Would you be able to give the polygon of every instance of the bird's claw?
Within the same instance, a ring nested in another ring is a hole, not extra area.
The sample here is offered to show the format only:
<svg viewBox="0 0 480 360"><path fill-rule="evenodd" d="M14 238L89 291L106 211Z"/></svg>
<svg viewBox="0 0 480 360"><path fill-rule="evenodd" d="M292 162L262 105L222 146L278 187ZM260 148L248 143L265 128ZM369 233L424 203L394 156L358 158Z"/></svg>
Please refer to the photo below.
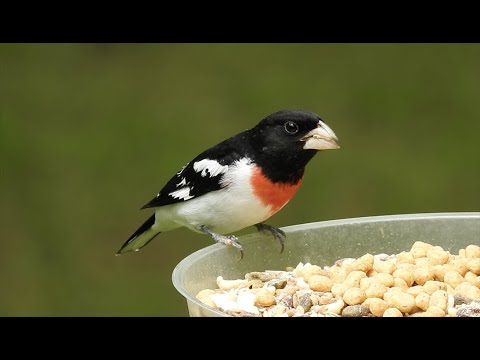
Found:
<svg viewBox="0 0 480 360"><path fill-rule="evenodd" d="M224 243L229 246L232 246L240 250L241 255L240 260L242 260L244 255L242 246L238 240L238 239L236 236L232 235L230 236L225 236L226 240Z"/></svg>
<svg viewBox="0 0 480 360"><path fill-rule="evenodd" d="M255 225L258 231L266 232L264 231L266 231L271 233L274 237L276 239L280 242L281 246L281 249L280 254L282 254L284 250L284 241L286 237L286 235L284 231L280 229L267 224L261 223Z"/></svg>
<svg viewBox="0 0 480 360"><path fill-rule="evenodd" d="M239 241L237 237L233 235L227 236L219 234L213 231L209 228L205 226L200 226L200 230L208 234L212 237L214 241L223 243L228 246L232 246L240 250L241 255L240 260L242 260L244 255L242 246Z"/></svg>

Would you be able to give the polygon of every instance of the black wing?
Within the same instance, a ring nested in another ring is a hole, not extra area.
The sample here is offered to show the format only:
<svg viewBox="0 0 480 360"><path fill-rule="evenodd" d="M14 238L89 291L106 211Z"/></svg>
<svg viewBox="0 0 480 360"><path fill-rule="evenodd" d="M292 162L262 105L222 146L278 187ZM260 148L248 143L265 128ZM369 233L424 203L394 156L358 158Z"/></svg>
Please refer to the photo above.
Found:
<svg viewBox="0 0 480 360"><path fill-rule="evenodd" d="M244 133L241 133L207 150L199 155L180 170L176 175L172 177L160 191L156 197L141 208L147 208L163 206L190 200L205 194L211 191L217 190L224 186L220 181L228 169L236 160L240 160L246 153Z"/></svg>

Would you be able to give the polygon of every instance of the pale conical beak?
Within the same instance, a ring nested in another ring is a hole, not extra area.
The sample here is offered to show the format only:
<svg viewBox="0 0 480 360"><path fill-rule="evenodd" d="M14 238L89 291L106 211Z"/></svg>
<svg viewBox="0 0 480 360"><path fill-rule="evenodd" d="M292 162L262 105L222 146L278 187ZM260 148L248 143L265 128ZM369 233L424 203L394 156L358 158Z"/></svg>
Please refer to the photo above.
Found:
<svg viewBox="0 0 480 360"><path fill-rule="evenodd" d="M318 126L305 135L301 140L305 142L304 149L323 150L333 149L337 149L341 146L338 145L338 139L333 130L328 127L324 122L320 120Z"/></svg>

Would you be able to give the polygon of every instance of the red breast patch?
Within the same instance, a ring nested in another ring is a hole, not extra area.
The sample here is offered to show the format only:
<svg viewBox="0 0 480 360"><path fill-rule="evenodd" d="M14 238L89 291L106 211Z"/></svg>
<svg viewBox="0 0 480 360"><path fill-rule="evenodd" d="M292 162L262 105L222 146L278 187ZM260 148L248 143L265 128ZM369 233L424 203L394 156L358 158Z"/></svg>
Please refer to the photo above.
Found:
<svg viewBox="0 0 480 360"><path fill-rule="evenodd" d="M295 195L303 180L302 177L296 184L280 183L275 183L269 180L262 172L260 168L256 167L253 171L251 182L254 193L265 206L271 206L272 209L271 214L272 215L278 211Z"/></svg>

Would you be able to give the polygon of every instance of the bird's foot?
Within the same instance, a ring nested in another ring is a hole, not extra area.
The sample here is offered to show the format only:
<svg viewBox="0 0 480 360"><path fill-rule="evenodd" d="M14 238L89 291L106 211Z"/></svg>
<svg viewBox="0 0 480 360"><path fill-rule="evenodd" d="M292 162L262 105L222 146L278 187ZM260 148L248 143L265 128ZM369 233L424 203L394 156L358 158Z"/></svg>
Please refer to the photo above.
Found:
<svg viewBox="0 0 480 360"><path fill-rule="evenodd" d="M209 228L204 225L202 225L199 229L203 232L209 235L213 238L214 241L223 243L228 246L232 246L240 250L241 256L240 260L243 259L244 254L242 246L239 241L237 237L233 235L229 235L229 236L219 234L215 232Z"/></svg>
<svg viewBox="0 0 480 360"><path fill-rule="evenodd" d="M284 231L280 229L264 223L259 223L254 226L256 227L258 231L263 231L263 232L267 231L271 233L274 237L276 239L280 242L281 246L281 249L280 254L283 253L284 249L284 241L286 237L286 235Z"/></svg>

